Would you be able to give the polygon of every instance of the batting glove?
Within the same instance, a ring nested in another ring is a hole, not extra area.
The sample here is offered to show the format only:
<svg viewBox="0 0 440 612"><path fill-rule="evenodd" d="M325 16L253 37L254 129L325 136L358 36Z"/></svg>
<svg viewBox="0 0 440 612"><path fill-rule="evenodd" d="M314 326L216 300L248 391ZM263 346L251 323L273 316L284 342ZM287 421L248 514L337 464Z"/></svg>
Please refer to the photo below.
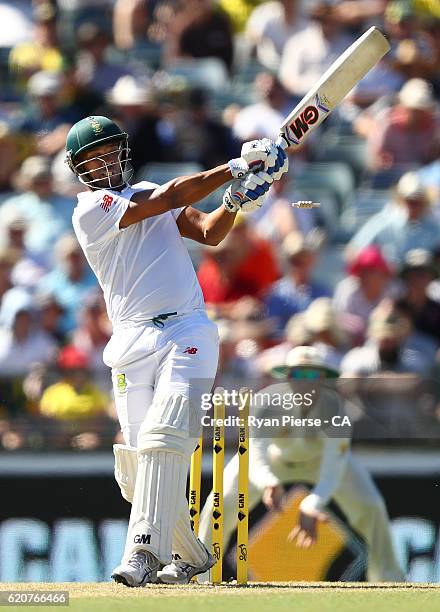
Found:
<svg viewBox="0 0 440 612"><path fill-rule="evenodd" d="M276 148L276 156L270 164L267 169L267 173L271 175L275 181L279 180L283 174L288 171L289 163L288 158L282 146L277 144L273 143Z"/></svg>
<svg viewBox="0 0 440 612"><path fill-rule="evenodd" d="M223 198L223 203L226 209L230 212L251 212L261 207L264 201L264 197L273 181L272 177L263 170L255 174L248 174L243 181L235 180L226 191Z"/></svg>
<svg viewBox="0 0 440 612"><path fill-rule="evenodd" d="M231 173L234 178L242 178L251 171L266 170L270 167L274 166L276 162L278 153L278 145L266 138L261 140L256 140L244 143L241 150L241 157L229 161L228 164L231 170Z"/></svg>

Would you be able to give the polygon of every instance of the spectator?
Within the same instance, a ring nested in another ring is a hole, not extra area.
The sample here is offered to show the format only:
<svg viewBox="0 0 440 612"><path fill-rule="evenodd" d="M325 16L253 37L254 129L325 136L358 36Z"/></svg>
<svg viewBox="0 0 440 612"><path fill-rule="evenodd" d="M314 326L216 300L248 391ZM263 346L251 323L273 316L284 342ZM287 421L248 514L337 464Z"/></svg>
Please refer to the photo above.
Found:
<svg viewBox="0 0 440 612"><path fill-rule="evenodd" d="M2 215L2 220L4 236L4 247L13 251L17 254L17 260L11 272L11 280L13 285L24 287L32 289L45 273L44 261L36 254L27 248L25 244L26 240L25 237L27 233L29 225L22 215L11 208L7 213Z"/></svg>
<svg viewBox="0 0 440 612"><path fill-rule="evenodd" d="M328 1L319 1L311 11L312 24L290 37L284 48L279 71L279 79L289 93L302 97L318 81L327 69L354 40L342 31L335 9Z"/></svg>
<svg viewBox="0 0 440 612"><path fill-rule="evenodd" d="M286 94L281 84L275 75L265 72L261 72L255 77L254 87L261 101L242 108L236 115L233 126L234 135L242 142L254 139L268 138L273 139L279 130L279 127L289 112L286 106Z"/></svg>
<svg viewBox="0 0 440 612"><path fill-rule="evenodd" d="M429 37L425 33L423 20L418 17L414 2L403 2L394 0L388 3L385 13L385 31L390 40L391 50L388 55L388 59L396 70L405 80L418 77L428 78L432 75L433 67L436 71L435 62L436 57L435 48L431 46Z"/></svg>
<svg viewBox="0 0 440 612"><path fill-rule="evenodd" d="M96 386L91 377L87 355L70 344L60 351L57 362L60 373L60 380L46 388L42 395L40 402L40 414L54 420L53 428L56 432L59 444L63 446L72 446L80 450L91 450L97 448L101 443L106 426L110 425L107 412L110 402L108 397Z"/></svg>
<svg viewBox="0 0 440 612"><path fill-rule="evenodd" d="M26 236L26 248L35 254L44 259L47 265L51 263L48 255L52 248L54 241L64 232L71 228L72 207L70 198L57 195L54 191L53 178L49 159L44 156L31 156L24 161L16 178L16 185L20 192L4 201L0 208L0 225L4 225L7 216L17 215L23 218L29 226Z"/></svg>
<svg viewBox="0 0 440 612"><path fill-rule="evenodd" d="M7 291L12 288L11 273L13 267L18 260L20 255L13 249L1 248L0 251L0 308L1 306L2 300Z"/></svg>
<svg viewBox="0 0 440 612"><path fill-rule="evenodd" d="M383 210L372 217L363 225L348 244L347 251L349 258L353 257L362 249L371 244L376 244L389 262L398 263L402 262L407 252L417 248L425 248L433 252L440 243L440 228L431 211L426 191L417 174L410 172L402 176L396 187L393 201L386 205Z"/></svg>
<svg viewBox="0 0 440 612"><path fill-rule="evenodd" d="M248 20L255 7L263 1L261 0L220 0L219 4L224 11L228 14L235 32L240 33L245 29Z"/></svg>
<svg viewBox="0 0 440 612"><path fill-rule="evenodd" d="M301 0L269 0L256 7L252 13L247 23L246 36L253 49L255 49L259 62L267 68L277 70L279 66L284 47L288 39L305 27L307 23L300 13Z"/></svg>
<svg viewBox="0 0 440 612"><path fill-rule="evenodd" d="M280 334L291 316L306 309L315 298L329 296L328 290L312 280L312 274L317 262L317 245L313 244L311 235L305 237L298 232L292 232L284 240L282 246L282 253L288 264L287 273L273 285L266 295L265 301L268 316L276 318L278 325L277 329Z"/></svg>
<svg viewBox="0 0 440 612"><path fill-rule="evenodd" d="M0 203L6 198L11 195L13 188L12 179L20 164L22 156L26 154L28 148L24 142L20 142L20 136L4 121L0 121Z"/></svg>
<svg viewBox="0 0 440 612"><path fill-rule="evenodd" d="M391 297L393 291L391 282L392 278L392 271L377 245L372 244L360 250L348 266L348 276L339 282L335 290L333 301L334 309L345 317L344 327L351 332L355 338L363 338L366 330L369 318L372 312L385 297Z"/></svg>
<svg viewBox="0 0 440 612"><path fill-rule="evenodd" d="M130 145L133 168L136 172L147 163L164 161L164 151L158 132L159 119L154 104L152 86L148 83L138 82L132 75L126 75L117 80L115 86L107 93L107 100L112 107L115 117L124 128L130 136Z"/></svg>
<svg viewBox="0 0 440 612"><path fill-rule="evenodd" d="M164 51L166 63L171 63L177 59L186 58L217 58L223 62L229 72L232 68L233 54L233 43L231 23L227 14L211 0L188 0L178 4L175 13L168 23L167 34Z"/></svg>
<svg viewBox="0 0 440 612"><path fill-rule="evenodd" d="M230 309L236 301L246 296L259 299L265 290L279 277L278 267L272 246L252 229L242 215L236 219L235 224L225 240L217 247L205 250L203 257L198 270L198 277L206 302L219 308L226 303L226 310Z"/></svg>
<svg viewBox="0 0 440 612"><path fill-rule="evenodd" d="M440 218L440 138L438 138L433 145L432 158L431 162L421 167L417 170L417 174L426 190L431 202L433 203L434 213L439 220Z"/></svg>
<svg viewBox="0 0 440 612"><path fill-rule="evenodd" d="M66 336L62 331L62 318L64 314L64 309L54 295L50 293L40 293L35 294L35 302L37 306L39 314L39 320L41 328L46 333L60 346L66 344Z"/></svg>
<svg viewBox="0 0 440 612"><path fill-rule="evenodd" d="M90 419L105 412L109 399L95 386L90 377L88 356L72 345L64 347L60 352L57 361L61 376L60 381L48 387L43 393L40 404L40 412L45 416L62 420Z"/></svg>
<svg viewBox="0 0 440 612"><path fill-rule="evenodd" d="M150 23L149 4L148 0L116 0L114 4L113 13L113 29L115 44L118 49L123 50L129 50L131 56L138 48L142 49L147 42L147 33Z"/></svg>
<svg viewBox="0 0 440 612"><path fill-rule="evenodd" d="M50 337L39 327L32 298L23 290L16 288L11 288L3 297L0 310L0 370L2 377L24 377L29 371L32 365L36 362L45 364L51 362L56 352L56 345Z"/></svg>
<svg viewBox="0 0 440 612"><path fill-rule="evenodd" d="M5 48L10 48L24 41L29 39L29 33L31 29L30 10L29 4L19 3L12 4L11 2L1 2L0 7L0 47Z"/></svg>
<svg viewBox="0 0 440 612"><path fill-rule="evenodd" d="M41 70L52 72L61 72L63 60L59 45L57 31L56 14L54 6L48 2L44 2L34 6L33 15L34 21L33 36L32 40L19 43L12 49L9 58L10 69L18 74L27 78L33 73Z"/></svg>
<svg viewBox="0 0 440 612"><path fill-rule="evenodd" d="M331 299L327 297L321 297L313 301L304 312L304 325L308 334L308 344L316 349L320 357L332 368L338 371L345 352L345 348L348 339L342 328L341 323L336 314L336 310L333 305Z"/></svg>
<svg viewBox="0 0 440 612"><path fill-rule="evenodd" d="M119 78L132 72L129 67L108 59L107 52L111 43L111 38L98 24L91 22L87 22L82 24L78 30L77 39L78 37L79 52L76 65L77 69L76 78L80 87L83 87L92 92L103 95L115 85Z"/></svg>
<svg viewBox="0 0 440 612"><path fill-rule="evenodd" d="M168 143L168 151L172 150L172 160L197 162L205 168L209 168L219 164L226 158L238 154L237 146L234 142L230 128L210 116L209 109L209 94L204 88L194 87L189 91L186 99L183 104L183 108L179 109L173 116L171 120L174 144Z"/></svg>
<svg viewBox="0 0 440 612"><path fill-rule="evenodd" d="M378 114L374 121L374 129L370 130L367 138L368 158L368 164L373 171L389 170L395 166L406 168L422 164L429 161L429 154L432 149L434 141L439 135L439 123L435 113L435 102L430 84L422 79L411 79L404 84L400 91L396 104Z"/></svg>
<svg viewBox="0 0 440 612"><path fill-rule="evenodd" d="M107 315L104 299L101 291L93 291L83 299L83 303L79 310L78 318L79 320L78 327L73 331L72 338L72 345L86 355L88 359L90 372L92 373L93 379L101 389L108 392L111 388L111 381L108 367L104 363L102 358L103 350L111 337L111 325Z"/></svg>
<svg viewBox="0 0 440 612"><path fill-rule="evenodd" d="M429 351L414 347L411 335L412 331L410 318L397 310L391 302L385 300L372 312L369 322L366 343L361 347L355 348L348 352L342 361L341 370L345 376L373 376L383 372L427 374L433 366L435 357L435 346L431 346Z"/></svg>
<svg viewBox="0 0 440 612"><path fill-rule="evenodd" d="M77 310L79 305L90 290L96 287L96 281L73 234L64 234L57 242L55 246L55 255L56 265L54 269L42 278L37 287L38 291L49 292L54 295L65 311L63 318L61 332L66 333L72 331L77 325Z"/></svg>
<svg viewBox="0 0 440 612"><path fill-rule="evenodd" d="M83 25L93 22L104 32L110 34L112 29L112 11L114 0L56 0L59 11L59 19L61 36L63 41L63 45L70 50L75 50L77 42L77 34Z"/></svg>
<svg viewBox="0 0 440 612"><path fill-rule="evenodd" d="M440 303L430 298L427 293L428 287L433 280L438 277L438 273L434 265L433 256L429 251L422 249L416 249L408 252L405 258L400 274L404 284L402 297L397 301L398 307L403 308L408 312L411 317L414 328L418 331L429 336L440 344Z"/></svg>
<svg viewBox="0 0 440 612"><path fill-rule="evenodd" d="M292 205L298 201L307 199L307 194L296 190L292 177L282 176L280 181L273 183L263 206L252 214L249 221L261 235L275 244L282 242L288 234L297 230L305 236L319 227L326 226L326 221L322 216L319 208L302 209ZM327 202L323 202L324 207Z"/></svg>
<svg viewBox="0 0 440 612"><path fill-rule="evenodd" d="M27 85L27 91L31 104L30 109L20 117L17 118L17 124L16 128L20 133L27 134L32 140L34 151L42 155L53 156L63 148L67 134L73 122L77 116L75 110L63 108L60 96L63 83L60 75L46 71L39 71L31 76Z"/></svg>

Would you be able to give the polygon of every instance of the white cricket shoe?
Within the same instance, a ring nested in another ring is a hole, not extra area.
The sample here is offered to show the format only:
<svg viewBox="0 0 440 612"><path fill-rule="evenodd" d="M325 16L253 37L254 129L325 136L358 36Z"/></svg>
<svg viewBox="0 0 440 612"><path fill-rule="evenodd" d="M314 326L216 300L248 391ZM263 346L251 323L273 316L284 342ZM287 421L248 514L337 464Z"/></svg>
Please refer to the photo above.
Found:
<svg viewBox="0 0 440 612"><path fill-rule="evenodd" d="M157 579L157 571L160 567L160 562L153 554L148 551L137 551L125 562L121 563L113 572L111 576L115 582L123 584L129 587L141 587L148 583L154 583Z"/></svg>
<svg viewBox="0 0 440 612"><path fill-rule="evenodd" d="M167 565L161 570L157 572L157 577L158 581L167 584L188 584L194 576L207 572L215 563L216 561L215 557L211 555L208 551L206 551L208 556L206 561L203 565L198 567L194 566L189 563L182 560L174 560L171 564Z"/></svg>

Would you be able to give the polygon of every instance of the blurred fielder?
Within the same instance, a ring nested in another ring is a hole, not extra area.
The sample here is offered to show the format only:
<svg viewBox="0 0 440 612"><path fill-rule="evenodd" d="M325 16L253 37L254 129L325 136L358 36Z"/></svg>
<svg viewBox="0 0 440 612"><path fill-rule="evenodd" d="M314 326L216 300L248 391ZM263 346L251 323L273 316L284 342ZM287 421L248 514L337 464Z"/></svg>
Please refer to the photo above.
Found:
<svg viewBox="0 0 440 612"><path fill-rule="evenodd" d="M319 428L311 428L298 436L292 436L292 426L290 431L273 431L273 437L263 437L254 433L249 438L249 512L262 500L269 511L281 509L284 492L283 483L302 481L315 483L313 490L301 503L299 523L292 528L288 539L303 548L308 548L316 541L318 522L326 520L325 506L331 499L335 500L353 528L364 538L368 551L368 580L401 582L405 580L394 553L386 508L382 498L366 469L350 454L350 437L329 437ZM339 372L325 363L315 347L299 346L291 350L286 359L286 364L273 370L290 380L260 391L280 395L300 391L303 383L311 390L310 381L328 378L338 378ZM238 480L238 458L236 454L225 468L224 479L224 549L236 526L236 504ZM335 391L326 392L325 384L320 391L319 401L309 408L303 406L292 409L295 417L309 418L324 417L331 420L331 416L338 413L339 400ZM199 529L199 537L209 549L211 545L212 491L201 513ZM259 407L253 407L251 414L258 415ZM263 407L260 416L271 416ZM344 436L349 428L343 428ZM208 579L208 572L203 578Z"/></svg>
<svg viewBox="0 0 440 612"><path fill-rule="evenodd" d="M115 445L115 475L123 496L132 503L124 557L112 574L113 580L134 587L157 581L158 577L166 582L170 566L172 577L187 583L192 576L210 568L215 561L191 530L185 491L189 461L200 432L200 395L210 391L216 373L218 354L218 334L216 326L207 318L202 294L183 237L190 238L203 244L217 245L231 230L237 210L250 211L258 208L271 183L287 171L287 159L283 149L266 139L243 144L241 157L213 169L188 177L179 177L160 187L144 181L130 186L131 170L128 137L113 121L101 116L92 116L75 123L66 138L66 162L86 188L79 196L73 215L73 226L80 245L103 290L109 316L113 326L113 335L104 351L103 360L111 369L117 412L126 445ZM225 192L222 205L207 215L190 206L232 179L236 179ZM171 565L172 553L177 561Z"/></svg>

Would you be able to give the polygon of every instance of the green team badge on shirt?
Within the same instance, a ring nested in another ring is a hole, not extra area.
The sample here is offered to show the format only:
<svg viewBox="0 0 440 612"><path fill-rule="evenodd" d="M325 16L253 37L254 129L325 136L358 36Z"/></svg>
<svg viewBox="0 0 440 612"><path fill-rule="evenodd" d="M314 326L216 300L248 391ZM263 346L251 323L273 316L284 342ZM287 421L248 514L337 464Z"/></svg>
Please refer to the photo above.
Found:
<svg viewBox="0 0 440 612"><path fill-rule="evenodd" d="M117 387L118 391L122 393L126 391L127 387L126 377L125 374L117 374Z"/></svg>

